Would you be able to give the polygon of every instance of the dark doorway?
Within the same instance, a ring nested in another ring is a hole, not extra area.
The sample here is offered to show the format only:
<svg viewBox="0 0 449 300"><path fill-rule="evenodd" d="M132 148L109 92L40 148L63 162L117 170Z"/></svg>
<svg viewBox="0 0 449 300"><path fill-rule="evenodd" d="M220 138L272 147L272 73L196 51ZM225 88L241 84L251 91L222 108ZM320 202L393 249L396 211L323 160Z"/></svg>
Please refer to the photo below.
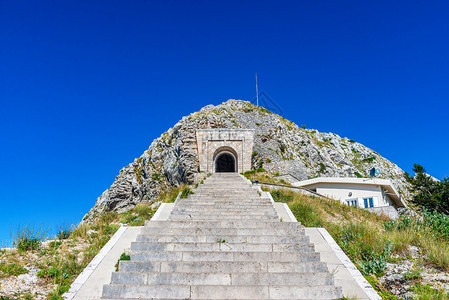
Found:
<svg viewBox="0 0 449 300"><path fill-rule="evenodd" d="M229 153L223 153L218 155L215 162L215 172L236 172L235 159L235 157Z"/></svg>

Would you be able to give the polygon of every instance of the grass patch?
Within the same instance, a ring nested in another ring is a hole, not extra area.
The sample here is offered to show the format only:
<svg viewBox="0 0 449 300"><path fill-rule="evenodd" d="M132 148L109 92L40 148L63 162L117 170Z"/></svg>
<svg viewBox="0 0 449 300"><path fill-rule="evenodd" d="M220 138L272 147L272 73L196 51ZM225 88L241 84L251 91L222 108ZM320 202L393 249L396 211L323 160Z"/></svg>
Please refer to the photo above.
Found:
<svg viewBox="0 0 449 300"><path fill-rule="evenodd" d="M30 271L17 263L9 263L1 262L0 265L0 277L4 277L12 275L16 276L22 274L28 273Z"/></svg>
<svg viewBox="0 0 449 300"><path fill-rule="evenodd" d="M182 199L186 199L189 195L194 194L194 193L189 186L186 186L182 189L180 197Z"/></svg>
<svg viewBox="0 0 449 300"><path fill-rule="evenodd" d="M13 245L19 252L23 252L31 250L38 250L41 245L43 240L44 240L49 228L46 230L42 230L42 225L36 232L33 226L27 225L23 227L18 226L16 233L13 237Z"/></svg>

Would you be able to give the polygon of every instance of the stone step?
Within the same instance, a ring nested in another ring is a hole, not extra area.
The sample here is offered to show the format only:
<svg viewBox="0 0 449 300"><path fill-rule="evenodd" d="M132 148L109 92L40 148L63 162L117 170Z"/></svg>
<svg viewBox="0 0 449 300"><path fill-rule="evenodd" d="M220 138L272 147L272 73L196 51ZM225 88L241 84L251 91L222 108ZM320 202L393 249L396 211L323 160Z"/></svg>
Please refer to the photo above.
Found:
<svg viewBox="0 0 449 300"><path fill-rule="evenodd" d="M236 236L269 235L276 235L288 237L292 237L304 235L304 229L300 228L297 229L293 228L277 228L273 226L273 228L266 227L264 228L251 228L247 229L241 228L159 228L155 231L154 228L142 228L140 235L148 236L175 235L182 236L200 235L223 236L228 236L232 235Z"/></svg>
<svg viewBox="0 0 449 300"><path fill-rule="evenodd" d="M182 251L212 251L235 252L311 252L315 250L313 244L300 243L290 244L257 243L233 243L213 241L215 242L195 243L188 243L184 242L170 243L144 242L131 242L131 250L142 251L171 251L175 252Z"/></svg>
<svg viewBox="0 0 449 300"><path fill-rule="evenodd" d="M264 203L258 202L247 203L235 202L232 203L228 202L201 202L197 201L191 202L187 202L187 200L182 201L184 202L181 201L176 204L176 208L181 207L190 207L219 208L228 209L226 208L247 209L251 210L254 209L273 208L273 206L272 202L268 202Z"/></svg>
<svg viewBox="0 0 449 300"><path fill-rule="evenodd" d="M306 244L309 243L309 237L305 236L300 236L290 237L271 235L264 235L242 236L235 235L221 236L200 235L190 236L169 235L147 236L139 235L137 238L137 242L147 242L170 243L183 243L203 243L210 242L225 241L228 243L276 243L283 244L302 243Z"/></svg>
<svg viewBox="0 0 449 300"><path fill-rule="evenodd" d="M256 261L279 262L319 262L320 258L319 254L315 252L241 252L197 251L172 252L156 251L134 251L130 251L131 261Z"/></svg>
<svg viewBox="0 0 449 300"><path fill-rule="evenodd" d="M111 282L113 284L137 284L160 285L232 285L236 286L245 285L270 285L275 286L280 285L291 286L289 285L325 286L333 284L333 278L328 272L302 273L269 273L265 272L249 273L227 273L221 272L211 273L209 272L185 274L187 273L169 272L113 272Z"/></svg>
<svg viewBox="0 0 449 300"><path fill-rule="evenodd" d="M120 272L163 272L206 273L220 272L227 273L246 273L269 272L281 273L284 272L293 273L327 272L327 268L325 264L321 262L255 262L229 261L197 262L199 261L190 262L176 261L178 262L156 261L120 261L119 266Z"/></svg>
<svg viewBox="0 0 449 300"><path fill-rule="evenodd" d="M245 229L258 228L286 228L293 229L304 232L304 227L298 222L279 222L275 224L269 222L265 223L258 220L233 221L223 220L217 221L146 221L145 226L146 229L151 228L200 228L230 228L234 229L241 228Z"/></svg>
<svg viewBox="0 0 449 300"><path fill-rule="evenodd" d="M104 286L103 293L103 300L114 299L327 299L336 299L341 297L341 288L332 286L273 286L241 285L237 286L231 285L192 285L132 285L112 284Z"/></svg>
<svg viewBox="0 0 449 300"><path fill-rule="evenodd" d="M252 205L245 207L228 206L218 205L178 205L172 210L175 211L187 210L204 211L217 210L227 212L233 211L240 212L248 212L249 209L257 211L275 211L272 205L261 206L259 205Z"/></svg>
<svg viewBox="0 0 449 300"><path fill-rule="evenodd" d="M272 203L270 199L268 198L252 198L244 197L246 198L240 197L209 197L211 198L205 197L199 197L189 196L188 198L182 199L178 199L178 203L187 203L191 204L204 203L216 203L223 204L221 203L240 204L268 204Z"/></svg>
<svg viewBox="0 0 449 300"><path fill-rule="evenodd" d="M217 215L238 215L242 214L243 215L273 215L277 213L274 209L270 210L266 209L262 210L255 210L251 211L245 210L226 210L212 209L204 210L192 208L175 208L177 209L173 209L171 213L174 214L192 213L197 214L205 214L205 213Z"/></svg>
<svg viewBox="0 0 449 300"><path fill-rule="evenodd" d="M180 215L172 214L174 215L170 215L169 220L219 220L224 218L221 216L195 215L195 216L184 215ZM241 220L249 219L268 220L279 221L279 217L277 216L259 216L243 215L241 216L226 216L226 219L230 219Z"/></svg>

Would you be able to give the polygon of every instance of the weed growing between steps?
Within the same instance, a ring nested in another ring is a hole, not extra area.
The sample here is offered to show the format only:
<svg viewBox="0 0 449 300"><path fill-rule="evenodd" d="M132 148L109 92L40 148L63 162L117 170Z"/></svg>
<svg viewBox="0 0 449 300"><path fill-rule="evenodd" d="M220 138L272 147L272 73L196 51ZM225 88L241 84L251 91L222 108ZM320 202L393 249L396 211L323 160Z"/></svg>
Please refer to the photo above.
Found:
<svg viewBox="0 0 449 300"><path fill-rule="evenodd" d="M122 261L130 261L131 257L125 253L122 253L115 266L115 271L118 272L119 270L119 262Z"/></svg>
<svg viewBox="0 0 449 300"><path fill-rule="evenodd" d="M376 288L383 299L397 299L401 297L413 295L413 299L449 299L449 273L449 238L447 234L449 230L447 219L445 215L424 213L422 218L417 217L403 216L398 220L391 220L387 217L374 214L362 209L342 204L337 201L327 200L309 196L288 189L268 190L275 201L287 203L298 221L307 227L325 227L340 246L371 284Z"/></svg>

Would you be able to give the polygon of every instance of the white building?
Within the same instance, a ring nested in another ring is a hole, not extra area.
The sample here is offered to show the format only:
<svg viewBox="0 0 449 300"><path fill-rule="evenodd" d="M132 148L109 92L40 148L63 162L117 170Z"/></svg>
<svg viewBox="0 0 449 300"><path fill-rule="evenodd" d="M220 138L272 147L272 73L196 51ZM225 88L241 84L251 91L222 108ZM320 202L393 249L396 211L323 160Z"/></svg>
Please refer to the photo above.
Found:
<svg viewBox="0 0 449 300"><path fill-rule="evenodd" d="M374 178L346 178L324 177L320 177L312 179L293 183L294 186L305 188L313 191L324 196L338 200L342 203L363 208L385 208L388 210L393 207L406 207L406 205L401 199L398 193L390 181L390 180ZM375 210L379 211L379 209L370 209Z"/></svg>

